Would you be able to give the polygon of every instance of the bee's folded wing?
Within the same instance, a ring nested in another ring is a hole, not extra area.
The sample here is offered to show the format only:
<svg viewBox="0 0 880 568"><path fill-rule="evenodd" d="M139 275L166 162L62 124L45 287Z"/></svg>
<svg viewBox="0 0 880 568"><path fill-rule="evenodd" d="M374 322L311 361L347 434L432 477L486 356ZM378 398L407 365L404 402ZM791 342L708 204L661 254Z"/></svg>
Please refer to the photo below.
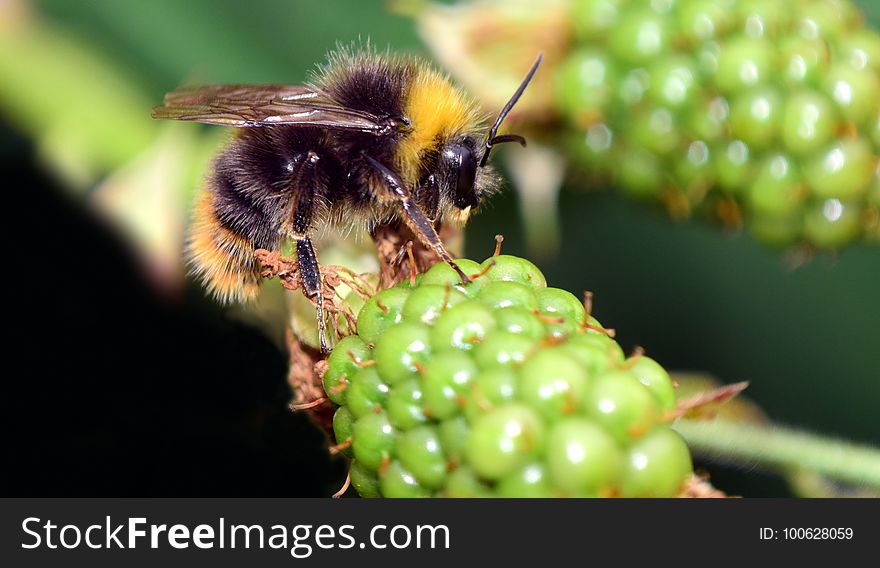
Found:
<svg viewBox="0 0 880 568"><path fill-rule="evenodd" d="M191 121L238 127L254 127L274 125L296 125L355 130L377 134L387 132L393 124L388 117L379 117L370 113L344 107L333 102L308 87L291 85L217 85L213 86L183 88L166 95L162 106L156 107L152 114L153 118Z"/></svg>

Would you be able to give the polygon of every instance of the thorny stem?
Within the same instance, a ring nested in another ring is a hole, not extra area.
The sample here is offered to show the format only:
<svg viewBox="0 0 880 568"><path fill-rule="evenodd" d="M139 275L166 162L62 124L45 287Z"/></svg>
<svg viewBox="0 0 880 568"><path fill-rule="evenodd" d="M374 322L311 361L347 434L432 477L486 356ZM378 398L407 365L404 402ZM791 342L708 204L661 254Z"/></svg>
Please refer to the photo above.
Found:
<svg viewBox="0 0 880 568"><path fill-rule="evenodd" d="M843 482L880 489L880 449L780 426L764 426L738 422L718 418L710 421L679 420L672 425L686 440L695 453L709 458L742 466L753 465L776 468L809 470Z"/></svg>

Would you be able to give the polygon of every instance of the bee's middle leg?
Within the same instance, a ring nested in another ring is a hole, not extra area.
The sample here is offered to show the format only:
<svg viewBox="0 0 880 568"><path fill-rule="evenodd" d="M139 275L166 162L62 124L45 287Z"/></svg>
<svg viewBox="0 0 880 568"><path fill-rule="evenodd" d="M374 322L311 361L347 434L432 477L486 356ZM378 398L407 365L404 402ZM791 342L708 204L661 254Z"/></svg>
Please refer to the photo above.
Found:
<svg viewBox="0 0 880 568"><path fill-rule="evenodd" d="M304 294L316 304L316 316L321 352L326 354L329 350L326 337L326 327L322 278L320 268L314 248L308 235L314 223L317 173L320 157L314 152L308 152L307 158L303 160L295 174L294 190L295 194L290 215L290 234L296 242L297 261Z"/></svg>
<svg viewBox="0 0 880 568"><path fill-rule="evenodd" d="M311 239L307 238L296 239L297 259L300 277L305 295L313 300L316 306L316 314L321 352L325 354L329 351L326 338L326 326L323 302L323 289L320 269Z"/></svg>

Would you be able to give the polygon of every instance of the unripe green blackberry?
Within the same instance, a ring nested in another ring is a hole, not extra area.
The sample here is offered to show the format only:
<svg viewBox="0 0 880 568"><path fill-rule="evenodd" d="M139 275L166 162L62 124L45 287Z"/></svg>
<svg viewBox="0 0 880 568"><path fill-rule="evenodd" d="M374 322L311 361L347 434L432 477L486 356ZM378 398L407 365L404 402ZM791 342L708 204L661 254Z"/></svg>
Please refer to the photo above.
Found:
<svg viewBox="0 0 880 568"><path fill-rule="evenodd" d="M573 133L569 138L576 160L593 173L598 173L634 196L662 201L678 216L701 210L730 224L744 223L760 240L779 246L805 242L820 248L837 248L860 238L876 241L880 210L871 195L880 169L880 35L867 28L849 0L678 0L674 2L619 2L608 0L570 0L569 12L575 43L556 71L556 102Z"/></svg>
<svg viewBox="0 0 880 568"><path fill-rule="evenodd" d="M472 497L676 496L692 472L691 459L684 442L669 427L666 414L676 405L672 380L658 363L640 354L626 360L620 347L570 292L548 287L541 271L524 259L503 255L487 259L482 265L462 260L475 279L464 285L435 267L413 285L408 282L380 292L362 306L358 325L360 334L340 340L329 357L323 383L332 401L340 404L332 423L338 446L353 460L350 472L352 484L362 496L410 497L423 496Z"/></svg>
<svg viewBox="0 0 880 568"><path fill-rule="evenodd" d="M511 2L507 0L462 0L453 6L429 4L418 17L422 35L437 57L491 109L498 108L540 50L545 62L516 109L532 140L564 147L581 187L600 181L638 199L662 203L674 217L699 216L713 218L735 228L743 226L763 243L778 246L804 245L833 250L857 240L880 243L880 34L868 27L851 0L548 0L544 2ZM492 42L484 41L486 20L493 23Z"/></svg>

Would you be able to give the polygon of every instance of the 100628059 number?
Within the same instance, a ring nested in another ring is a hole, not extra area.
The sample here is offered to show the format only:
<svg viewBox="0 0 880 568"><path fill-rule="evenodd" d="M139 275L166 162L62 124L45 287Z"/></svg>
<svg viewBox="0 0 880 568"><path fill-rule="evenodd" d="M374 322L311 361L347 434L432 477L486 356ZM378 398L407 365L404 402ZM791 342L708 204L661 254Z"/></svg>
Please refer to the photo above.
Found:
<svg viewBox="0 0 880 568"><path fill-rule="evenodd" d="M785 540L852 540L854 537L854 532L852 528L805 527L791 527L782 529L781 533Z"/></svg>

